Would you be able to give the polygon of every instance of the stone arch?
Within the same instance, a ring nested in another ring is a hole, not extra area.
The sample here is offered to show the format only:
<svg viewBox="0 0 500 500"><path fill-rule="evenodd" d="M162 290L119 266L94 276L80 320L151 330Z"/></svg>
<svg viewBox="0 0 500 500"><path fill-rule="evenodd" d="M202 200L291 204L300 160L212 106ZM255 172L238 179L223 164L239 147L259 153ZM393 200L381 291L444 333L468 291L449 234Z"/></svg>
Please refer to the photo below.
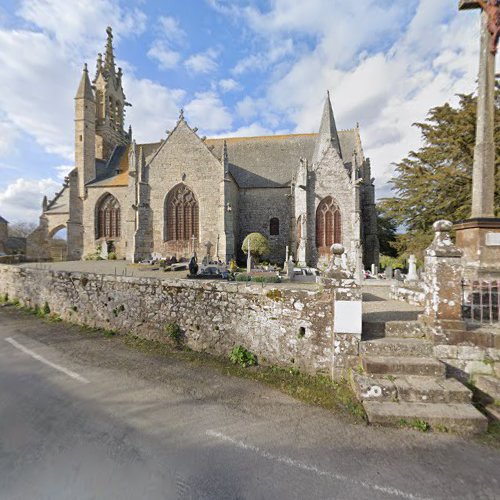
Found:
<svg viewBox="0 0 500 500"><path fill-rule="evenodd" d="M109 193L104 193L99 199L96 204L95 211L95 233L96 239L116 239L121 237L121 209L120 204L116 197Z"/></svg>
<svg viewBox="0 0 500 500"><path fill-rule="evenodd" d="M59 232L67 230L67 224L58 224L58 225L50 229L48 233L48 246L49 256L50 260L55 261L63 261L67 260L68 253L67 232L63 238L57 238L55 237Z"/></svg>
<svg viewBox="0 0 500 500"><path fill-rule="evenodd" d="M169 242L181 242L185 244L191 241L194 236L198 241L199 237L199 205L196 197L193 191L184 183L180 183L173 187L166 196L164 203L164 241Z"/></svg>
<svg viewBox="0 0 500 500"><path fill-rule="evenodd" d="M333 197L327 196L320 202L316 211L316 246L320 255L329 255L331 245L335 243L342 243L342 227L341 229L342 218L340 209L337 203Z"/></svg>

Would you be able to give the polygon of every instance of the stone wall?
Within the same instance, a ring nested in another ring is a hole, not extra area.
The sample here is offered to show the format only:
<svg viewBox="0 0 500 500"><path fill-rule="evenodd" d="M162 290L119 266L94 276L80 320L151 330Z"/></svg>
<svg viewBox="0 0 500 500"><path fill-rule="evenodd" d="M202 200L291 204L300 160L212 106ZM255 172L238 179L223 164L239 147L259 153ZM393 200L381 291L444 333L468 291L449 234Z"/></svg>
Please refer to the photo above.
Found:
<svg viewBox="0 0 500 500"><path fill-rule="evenodd" d="M290 192L290 188L267 188L241 189L239 199L239 239L238 243L240 260L244 258L241 250L241 246L246 236L251 233L256 232L263 234L268 239L270 250L269 260L273 263L282 265L285 259L286 247L289 243L290 239L290 219L291 213L289 196ZM279 222L279 235L273 236L270 235L270 222L271 218L278 218Z"/></svg>
<svg viewBox="0 0 500 500"><path fill-rule="evenodd" d="M417 283L413 284L402 284L398 282L391 286L391 290L390 297L395 300L406 302L412 305L423 307L425 306L425 293L423 287Z"/></svg>
<svg viewBox="0 0 500 500"><path fill-rule="evenodd" d="M333 334L333 303L332 292L327 290L293 290L237 283L166 280L108 276L92 274L58 272L13 266L0 265L0 294L8 293L11 299L17 298L24 305L31 307L42 306L47 302L52 312L71 322L134 334L148 339L167 340L164 327L171 322L177 323L184 332L187 345L195 350L226 356L234 346L242 345L256 354L262 363L298 368L311 373L333 373L333 367L339 367L334 376L340 375L357 360L359 339L350 334Z"/></svg>

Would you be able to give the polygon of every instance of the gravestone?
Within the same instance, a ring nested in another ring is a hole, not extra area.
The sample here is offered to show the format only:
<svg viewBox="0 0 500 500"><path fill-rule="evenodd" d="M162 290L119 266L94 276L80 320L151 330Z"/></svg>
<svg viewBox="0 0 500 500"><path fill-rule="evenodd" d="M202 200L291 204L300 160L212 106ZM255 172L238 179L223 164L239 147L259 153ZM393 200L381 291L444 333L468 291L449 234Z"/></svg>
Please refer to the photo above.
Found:
<svg viewBox="0 0 500 500"><path fill-rule="evenodd" d="M247 273L249 274L251 273L252 265L251 248L250 239L249 237L247 244Z"/></svg>
<svg viewBox="0 0 500 500"><path fill-rule="evenodd" d="M403 281L403 278L402 273L400 269L396 269L394 272L394 278L398 281Z"/></svg>
<svg viewBox="0 0 500 500"><path fill-rule="evenodd" d="M100 257L104 260L107 260L108 258L108 245L106 241L103 241L101 245Z"/></svg>
<svg viewBox="0 0 500 500"><path fill-rule="evenodd" d="M389 280L393 279L393 270L392 266L387 266L385 270L385 275L386 279L390 279Z"/></svg>

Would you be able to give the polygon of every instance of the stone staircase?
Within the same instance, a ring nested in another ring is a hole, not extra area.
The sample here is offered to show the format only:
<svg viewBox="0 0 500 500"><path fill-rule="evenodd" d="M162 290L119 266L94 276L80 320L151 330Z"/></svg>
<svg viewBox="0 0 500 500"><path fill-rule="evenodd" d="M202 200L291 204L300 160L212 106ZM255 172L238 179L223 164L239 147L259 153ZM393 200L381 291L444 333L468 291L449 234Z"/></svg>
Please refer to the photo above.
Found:
<svg viewBox="0 0 500 500"><path fill-rule="evenodd" d="M406 426L424 429L433 429L443 431L451 431L463 434L474 434L486 431L488 424L487 418L471 404L472 392L457 380L446 377L446 366L433 356L433 343L426 339L420 323L416 321L380 321L363 321L363 339L360 344L360 353L362 370L352 373L352 386L358 398L363 404L370 424Z"/></svg>

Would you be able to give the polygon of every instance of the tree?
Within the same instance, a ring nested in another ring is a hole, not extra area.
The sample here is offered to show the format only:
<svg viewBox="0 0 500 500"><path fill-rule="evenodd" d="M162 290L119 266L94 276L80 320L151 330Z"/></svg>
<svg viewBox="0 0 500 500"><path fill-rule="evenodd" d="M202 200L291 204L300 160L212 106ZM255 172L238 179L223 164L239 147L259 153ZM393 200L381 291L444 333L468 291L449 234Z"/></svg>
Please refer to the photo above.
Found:
<svg viewBox="0 0 500 500"><path fill-rule="evenodd" d="M456 222L470 217L471 207L473 155L475 145L476 107L477 98L470 95L459 95L459 105L455 108L447 104L431 109L425 122L413 124L422 131L423 145L418 151L411 151L408 156L395 166L395 175L391 181L396 196L382 200L381 207L386 216L406 229L406 233L397 236L395 246L399 253L414 253L421 258L424 250L433 239L432 224L439 219L446 219ZM498 216L500 212L500 126L500 106L497 98L495 141L496 145L496 181L495 204Z"/></svg>
<svg viewBox="0 0 500 500"><path fill-rule="evenodd" d="M250 251L253 258L257 261L264 257L268 255L270 251L269 243L266 237L260 233L250 233L244 240L242 246L242 250L246 255L248 251L248 241L250 238Z"/></svg>
<svg viewBox="0 0 500 500"><path fill-rule="evenodd" d="M398 253L395 247L397 236L397 224L394 220L380 211L377 216L377 220L378 236L380 248L380 254L389 257L396 257Z"/></svg>
<svg viewBox="0 0 500 500"><path fill-rule="evenodd" d="M9 225L9 235L15 237L22 237L26 238L28 236L37 228L37 224L30 222L17 222Z"/></svg>

